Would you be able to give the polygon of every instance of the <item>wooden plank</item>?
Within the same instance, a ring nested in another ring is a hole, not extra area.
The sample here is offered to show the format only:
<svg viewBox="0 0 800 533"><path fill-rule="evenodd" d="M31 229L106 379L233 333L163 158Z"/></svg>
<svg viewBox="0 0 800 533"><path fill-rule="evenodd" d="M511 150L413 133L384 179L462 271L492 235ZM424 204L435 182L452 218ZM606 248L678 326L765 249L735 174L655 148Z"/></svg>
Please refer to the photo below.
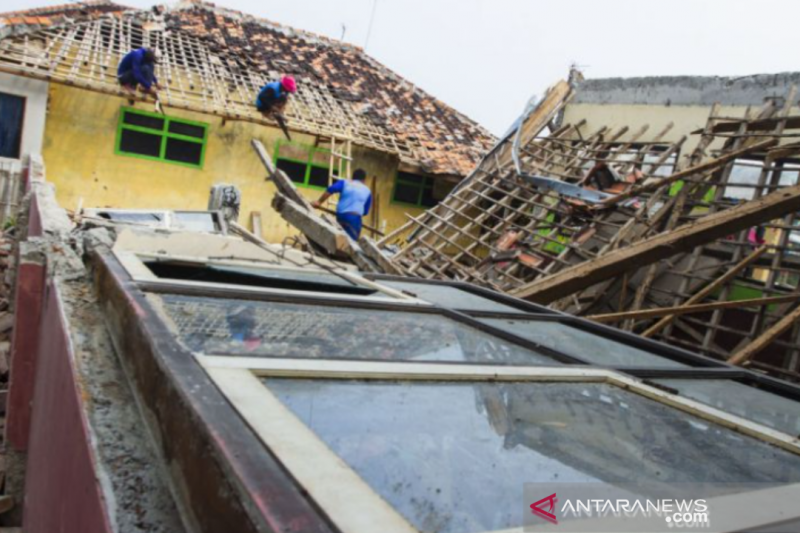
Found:
<svg viewBox="0 0 800 533"><path fill-rule="evenodd" d="M363 253L379 266L381 270L385 273L397 275L407 275L399 265L392 262L390 257L383 253L374 241L363 234L358 241Z"/></svg>
<svg viewBox="0 0 800 533"><path fill-rule="evenodd" d="M649 265L666 258L755 225L781 217L786 214L800 209L800 186L792 186L772 193L763 197L702 218L670 232L664 232L597 258L591 262L566 269L550 277L530 283L513 291L512 295L541 303L547 303L634 269Z"/></svg>
<svg viewBox="0 0 800 533"><path fill-rule="evenodd" d="M272 202L272 207L288 222L297 228L311 240L323 248L330 256L349 256L348 235L339 227L334 226L316 215L310 209L306 210L277 191Z"/></svg>
<svg viewBox="0 0 800 533"><path fill-rule="evenodd" d="M673 307L666 307L633 311L592 315L585 317L592 320L603 323L614 322L620 320L640 320L661 317L668 315L673 316L711 311L719 309L750 307L794 302L800 299L800 294L793 294L784 296L768 297L690 305L689 304Z"/></svg>
<svg viewBox="0 0 800 533"><path fill-rule="evenodd" d="M752 342L736 353L728 359L728 363L734 365L740 365L751 359L766 348L790 327L800 319L800 306L793 311L785 316Z"/></svg>
<svg viewBox="0 0 800 533"><path fill-rule="evenodd" d="M592 209L602 209L607 208L620 202L639 195L646 192L650 192L665 186L697 174L706 173L713 171L725 164L738 158L751 153L765 150L778 144L778 139L771 139L737 150L729 152L708 161L688 168L663 179L653 181L631 189L606 200L593 206Z"/></svg>
<svg viewBox="0 0 800 533"><path fill-rule="evenodd" d="M251 211L250 216L251 230L254 235L260 239L263 239L262 232L262 219L260 211Z"/></svg>
<svg viewBox="0 0 800 533"><path fill-rule="evenodd" d="M257 139L252 139L251 143L259 158L267 170L270 178L276 186L281 194L303 207L310 212L313 208L311 203L301 195L292 181L285 173L274 166L268 153L262 143Z"/></svg>

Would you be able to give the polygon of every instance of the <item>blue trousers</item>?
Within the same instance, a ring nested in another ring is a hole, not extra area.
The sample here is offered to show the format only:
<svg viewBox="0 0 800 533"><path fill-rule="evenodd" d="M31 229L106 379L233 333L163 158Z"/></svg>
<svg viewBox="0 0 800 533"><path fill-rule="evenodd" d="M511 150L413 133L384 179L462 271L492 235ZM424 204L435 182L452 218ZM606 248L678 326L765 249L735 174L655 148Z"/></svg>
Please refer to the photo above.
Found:
<svg viewBox="0 0 800 533"><path fill-rule="evenodd" d="M361 215L353 213L337 213L336 217L337 221L351 238L357 241L360 235L362 228L362 219Z"/></svg>

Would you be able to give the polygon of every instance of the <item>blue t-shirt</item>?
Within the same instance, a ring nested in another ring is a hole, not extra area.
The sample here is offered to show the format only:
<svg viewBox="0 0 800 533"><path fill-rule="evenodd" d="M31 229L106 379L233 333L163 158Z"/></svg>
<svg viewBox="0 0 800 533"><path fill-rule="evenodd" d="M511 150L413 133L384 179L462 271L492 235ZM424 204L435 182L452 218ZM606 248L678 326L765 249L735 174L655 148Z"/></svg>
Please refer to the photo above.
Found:
<svg viewBox="0 0 800 533"><path fill-rule="evenodd" d="M362 216L369 214L372 198L370 190L363 182L354 180L338 180L327 189L328 194L339 194L340 196L337 208L337 213L350 213Z"/></svg>
<svg viewBox="0 0 800 533"><path fill-rule="evenodd" d="M118 69L118 78L124 75L128 72L132 72L135 81L146 89L149 89L153 83L157 83L157 79L154 73L154 65L145 60L146 48L139 48L125 55L119 64Z"/></svg>

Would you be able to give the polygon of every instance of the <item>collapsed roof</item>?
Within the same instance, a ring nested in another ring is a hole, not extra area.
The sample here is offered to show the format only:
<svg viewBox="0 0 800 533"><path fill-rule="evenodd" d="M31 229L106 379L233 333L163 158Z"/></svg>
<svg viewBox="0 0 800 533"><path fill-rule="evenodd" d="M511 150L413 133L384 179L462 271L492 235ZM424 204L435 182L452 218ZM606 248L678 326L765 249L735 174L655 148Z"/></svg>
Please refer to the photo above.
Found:
<svg viewBox="0 0 800 533"><path fill-rule="evenodd" d="M398 155L402 160L432 174L465 176L494 141L493 136L478 124L407 81L371 57L358 47L202 2L190 1L169 8L157 7L152 10L133 10L108 2L69 4L47 9L0 14L6 37L0 43L0 71L16 73L113 94L121 94L116 82L116 66L123 53L140 46L156 46L165 54L157 73L168 84L161 97L165 105L256 122L264 121L251 102L263 83L281 74L293 74L299 81L299 92L287 111L289 128L318 135L351 138L358 144Z"/></svg>
<svg viewBox="0 0 800 533"><path fill-rule="evenodd" d="M398 273L426 278L465 280L655 338L737 364L747 364L792 379L799 378L800 328L796 327L800 313L796 215L800 208L800 145L793 142L800 118L790 113L798 97L795 88L738 117L724 116L719 105L712 106L706 128L664 141L673 124L654 132L649 127L605 126L586 132L585 121L556 125L554 119L577 92L567 82L560 82L510 136L503 140L447 199L378 243L392 256L391 265ZM679 153L690 134L700 136L695 150Z"/></svg>

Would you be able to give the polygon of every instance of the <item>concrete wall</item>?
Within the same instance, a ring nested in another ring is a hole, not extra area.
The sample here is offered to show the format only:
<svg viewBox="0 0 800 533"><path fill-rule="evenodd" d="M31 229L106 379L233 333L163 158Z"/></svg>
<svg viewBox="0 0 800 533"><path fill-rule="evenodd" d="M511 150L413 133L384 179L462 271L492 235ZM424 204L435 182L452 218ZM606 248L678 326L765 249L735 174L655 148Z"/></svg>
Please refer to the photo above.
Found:
<svg viewBox="0 0 800 533"><path fill-rule="evenodd" d="M581 104L611 104L712 106L715 102L723 105L743 107L762 105L766 98L782 98L786 96L793 85L800 85L800 73L780 73L736 77L696 76L651 77L590 79L581 82L573 102Z"/></svg>
<svg viewBox="0 0 800 533"><path fill-rule="evenodd" d="M228 121L224 124L220 117L169 109L170 116L208 123L210 127L203 169L198 169L114 154L120 108L129 105L125 99L54 84L50 88L50 105L45 133L43 153L48 172L48 179L56 185L59 204L73 210L81 200L84 207L203 209L207 207L209 189L213 184L224 182L237 185L243 193L243 203L239 221L249 228L250 211L261 211L263 236L269 241L278 242L295 232L270 207L275 190L273 185L264 181L266 173L250 145L251 138L259 138L270 152L274 153L276 142L284 136L278 129L242 122ZM393 204L391 198L398 162L394 156L364 149L354 148L354 168L362 166L368 173L372 187L372 176L377 176L376 188L372 191L379 199L378 208L380 216L377 222L390 230L406 221L404 213L419 214L421 210ZM293 133L293 141L311 145L315 142L312 136ZM301 188L302 194L315 199L321 192L315 189ZM138 103L134 107L147 111L153 110Z"/></svg>
<svg viewBox="0 0 800 533"><path fill-rule="evenodd" d="M21 154L23 158L27 155L41 153L45 126L45 116L47 111L48 83L4 73L0 73L0 92L26 97L21 147ZM18 161L6 158L0 158L0 162L6 161Z"/></svg>
<svg viewBox="0 0 800 533"><path fill-rule="evenodd" d="M642 139L651 138L671 122L675 125L663 139L667 142L674 142L684 135L690 136L683 146L682 153L686 153L695 147L699 136L688 134L705 126L711 107L715 103L721 103L720 116L742 117L749 105L756 110L769 99L781 99L786 97L793 83L800 85L800 72L770 75L759 75L734 78L712 77L658 77L589 79L582 82L573 100L565 108L564 123L574 123L584 118L588 122L582 129L584 135L591 134L603 125L613 129L626 125L630 127L628 134L622 137L622 141L629 139L632 133L646 123L651 127Z"/></svg>

